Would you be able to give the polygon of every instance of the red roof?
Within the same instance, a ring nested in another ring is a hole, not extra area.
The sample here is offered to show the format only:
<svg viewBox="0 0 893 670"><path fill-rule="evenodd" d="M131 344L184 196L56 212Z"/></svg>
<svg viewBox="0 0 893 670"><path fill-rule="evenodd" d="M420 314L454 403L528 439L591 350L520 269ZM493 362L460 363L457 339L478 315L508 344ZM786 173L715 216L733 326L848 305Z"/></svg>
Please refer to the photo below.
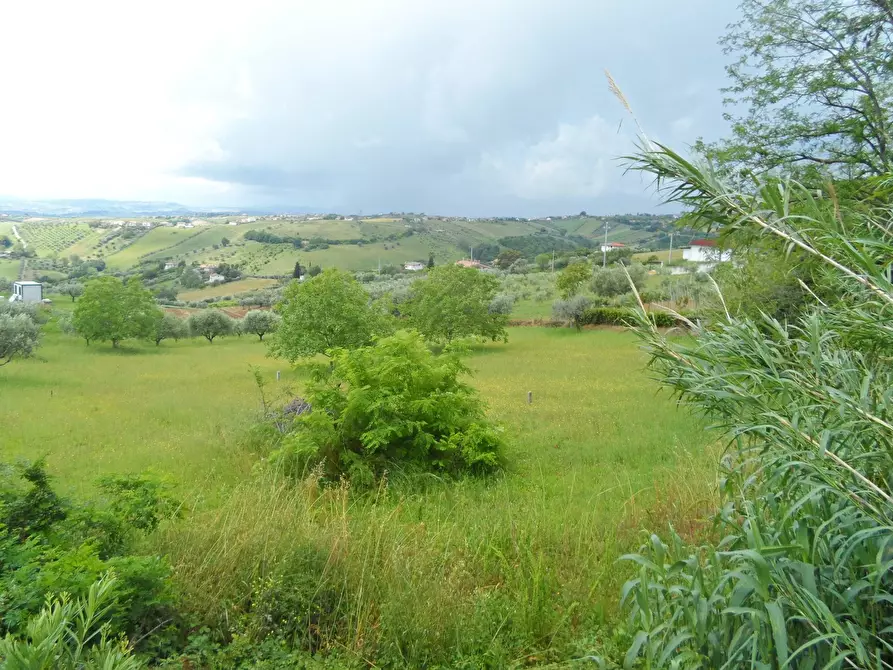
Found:
<svg viewBox="0 0 893 670"><path fill-rule="evenodd" d="M716 240L705 239L698 240L693 240L690 244L691 246L714 247L717 245Z"/></svg>
<svg viewBox="0 0 893 670"><path fill-rule="evenodd" d="M607 246L619 248L621 247L625 247L625 245L621 243L611 242L607 244Z"/></svg>

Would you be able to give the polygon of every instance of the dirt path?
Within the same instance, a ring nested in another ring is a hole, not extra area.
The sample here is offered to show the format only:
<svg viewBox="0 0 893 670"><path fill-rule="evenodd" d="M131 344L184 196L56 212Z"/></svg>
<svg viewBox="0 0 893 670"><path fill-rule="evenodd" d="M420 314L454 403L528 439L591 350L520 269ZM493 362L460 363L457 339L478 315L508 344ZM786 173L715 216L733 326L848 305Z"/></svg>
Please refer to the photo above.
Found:
<svg viewBox="0 0 893 670"><path fill-rule="evenodd" d="M23 246L23 250L27 248L27 242L22 238L17 229L16 225L12 225L12 230L13 234Z"/></svg>

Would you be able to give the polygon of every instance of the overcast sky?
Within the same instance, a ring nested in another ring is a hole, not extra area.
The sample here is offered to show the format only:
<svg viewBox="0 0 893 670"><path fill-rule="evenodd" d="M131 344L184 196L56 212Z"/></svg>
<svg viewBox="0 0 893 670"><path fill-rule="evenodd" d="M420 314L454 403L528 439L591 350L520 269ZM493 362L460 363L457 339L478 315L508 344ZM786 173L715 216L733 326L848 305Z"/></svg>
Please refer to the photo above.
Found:
<svg viewBox="0 0 893 670"><path fill-rule="evenodd" d="M631 151L634 125L606 86L603 69L611 70L649 135L683 149L701 136L711 140L725 134L721 101L725 58L715 41L736 17L735 0L287 0L108 2L34 2L0 2L0 195L31 198L101 198L171 200L194 206L300 206L365 213L396 210L475 215L532 215L583 210L599 213L651 210L656 206L640 176L625 176L615 157Z"/></svg>

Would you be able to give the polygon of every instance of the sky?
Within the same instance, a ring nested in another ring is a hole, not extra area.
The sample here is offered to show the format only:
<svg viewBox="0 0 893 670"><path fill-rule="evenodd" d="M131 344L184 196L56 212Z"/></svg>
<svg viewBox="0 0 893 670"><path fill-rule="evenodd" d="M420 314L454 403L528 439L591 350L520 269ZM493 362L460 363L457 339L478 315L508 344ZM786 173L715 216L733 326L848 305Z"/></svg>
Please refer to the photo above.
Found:
<svg viewBox="0 0 893 670"><path fill-rule="evenodd" d="M737 17L735 0L240 0L157 0L146 2L0 2L0 195L24 198L97 198L176 201L194 207L305 208L356 213L403 211L476 216L656 211L658 204L643 176L625 173L619 157L634 151L635 124L608 88L603 70L610 70L648 136L683 150L700 137L711 140L726 134L722 102L725 57L716 41Z"/></svg>

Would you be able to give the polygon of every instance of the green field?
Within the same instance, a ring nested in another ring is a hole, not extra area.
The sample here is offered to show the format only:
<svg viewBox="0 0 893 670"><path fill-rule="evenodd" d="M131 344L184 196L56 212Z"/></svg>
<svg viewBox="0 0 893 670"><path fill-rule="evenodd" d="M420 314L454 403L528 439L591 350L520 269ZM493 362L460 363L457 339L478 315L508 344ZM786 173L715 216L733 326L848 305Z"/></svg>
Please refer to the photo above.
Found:
<svg viewBox="0 0 893 670"><path fill-rule="evenodd" d="M489 404L492 417L505 426L508 470L492 480L432 481L422 490L396 485L371 497L349 495L344 487L321 492L310 483L285 485L253 472L263 447L245 440L261 404L248 366L257 366L268 385L268 397L290 397L299 392L304 373L266 356L265 346L249 338L153 344L128 343L120 351L57 334L51 324L38 357L0 368L0 407L4 459L44 457L63 491L88 495L96 476L150 470L168 477L188 504L186 518L167 526L150 539L148 548L170 557L177 585L195 616L214 625L257 575L271 574L308 546L328 559L318 587L341 592L351 622L348 635L327 641L327 647L356 658L397 658L402 667L453 666L463 658L467 667L501 667L520 657L532 664L587 654L613 620L620 585L630 572L615 561L638 542L640 529L662 527L670 517L683 536L698 531L703 507L712 500L712 469L716 458L703 425L661 393L642 370L644 359L631 335L619 332L529 328L511 329L509 344L477 345L469 360L474 383Z"/></svg>
<svg viewBox="0 0 893 670"><path fill-rule="evenodd" d="M17 259L0 259L0 278L4 278L10 280L10 281L18 279L19 271L21 265L21 261Z"/></svg>
<svg viewBox="0 0 893 670"><path fill-rule="evenodd" d="M201 300L205 298L233 295L277 285L277 280L254 278L249 278L226 283L219 283L204 288L186 291L178 294L178 299L188 301Z"/></svg>
<svg viewBox="0 0 893 670"><path fill-rule="evenodd" d="M171 227L156 227L144 234L124 249L106 257L106 261L109 266L116 269L121 269L129 267L135 264L144 257L154 254L180 243L186 239L202 233L202 229L183 229Z"/></svg>

